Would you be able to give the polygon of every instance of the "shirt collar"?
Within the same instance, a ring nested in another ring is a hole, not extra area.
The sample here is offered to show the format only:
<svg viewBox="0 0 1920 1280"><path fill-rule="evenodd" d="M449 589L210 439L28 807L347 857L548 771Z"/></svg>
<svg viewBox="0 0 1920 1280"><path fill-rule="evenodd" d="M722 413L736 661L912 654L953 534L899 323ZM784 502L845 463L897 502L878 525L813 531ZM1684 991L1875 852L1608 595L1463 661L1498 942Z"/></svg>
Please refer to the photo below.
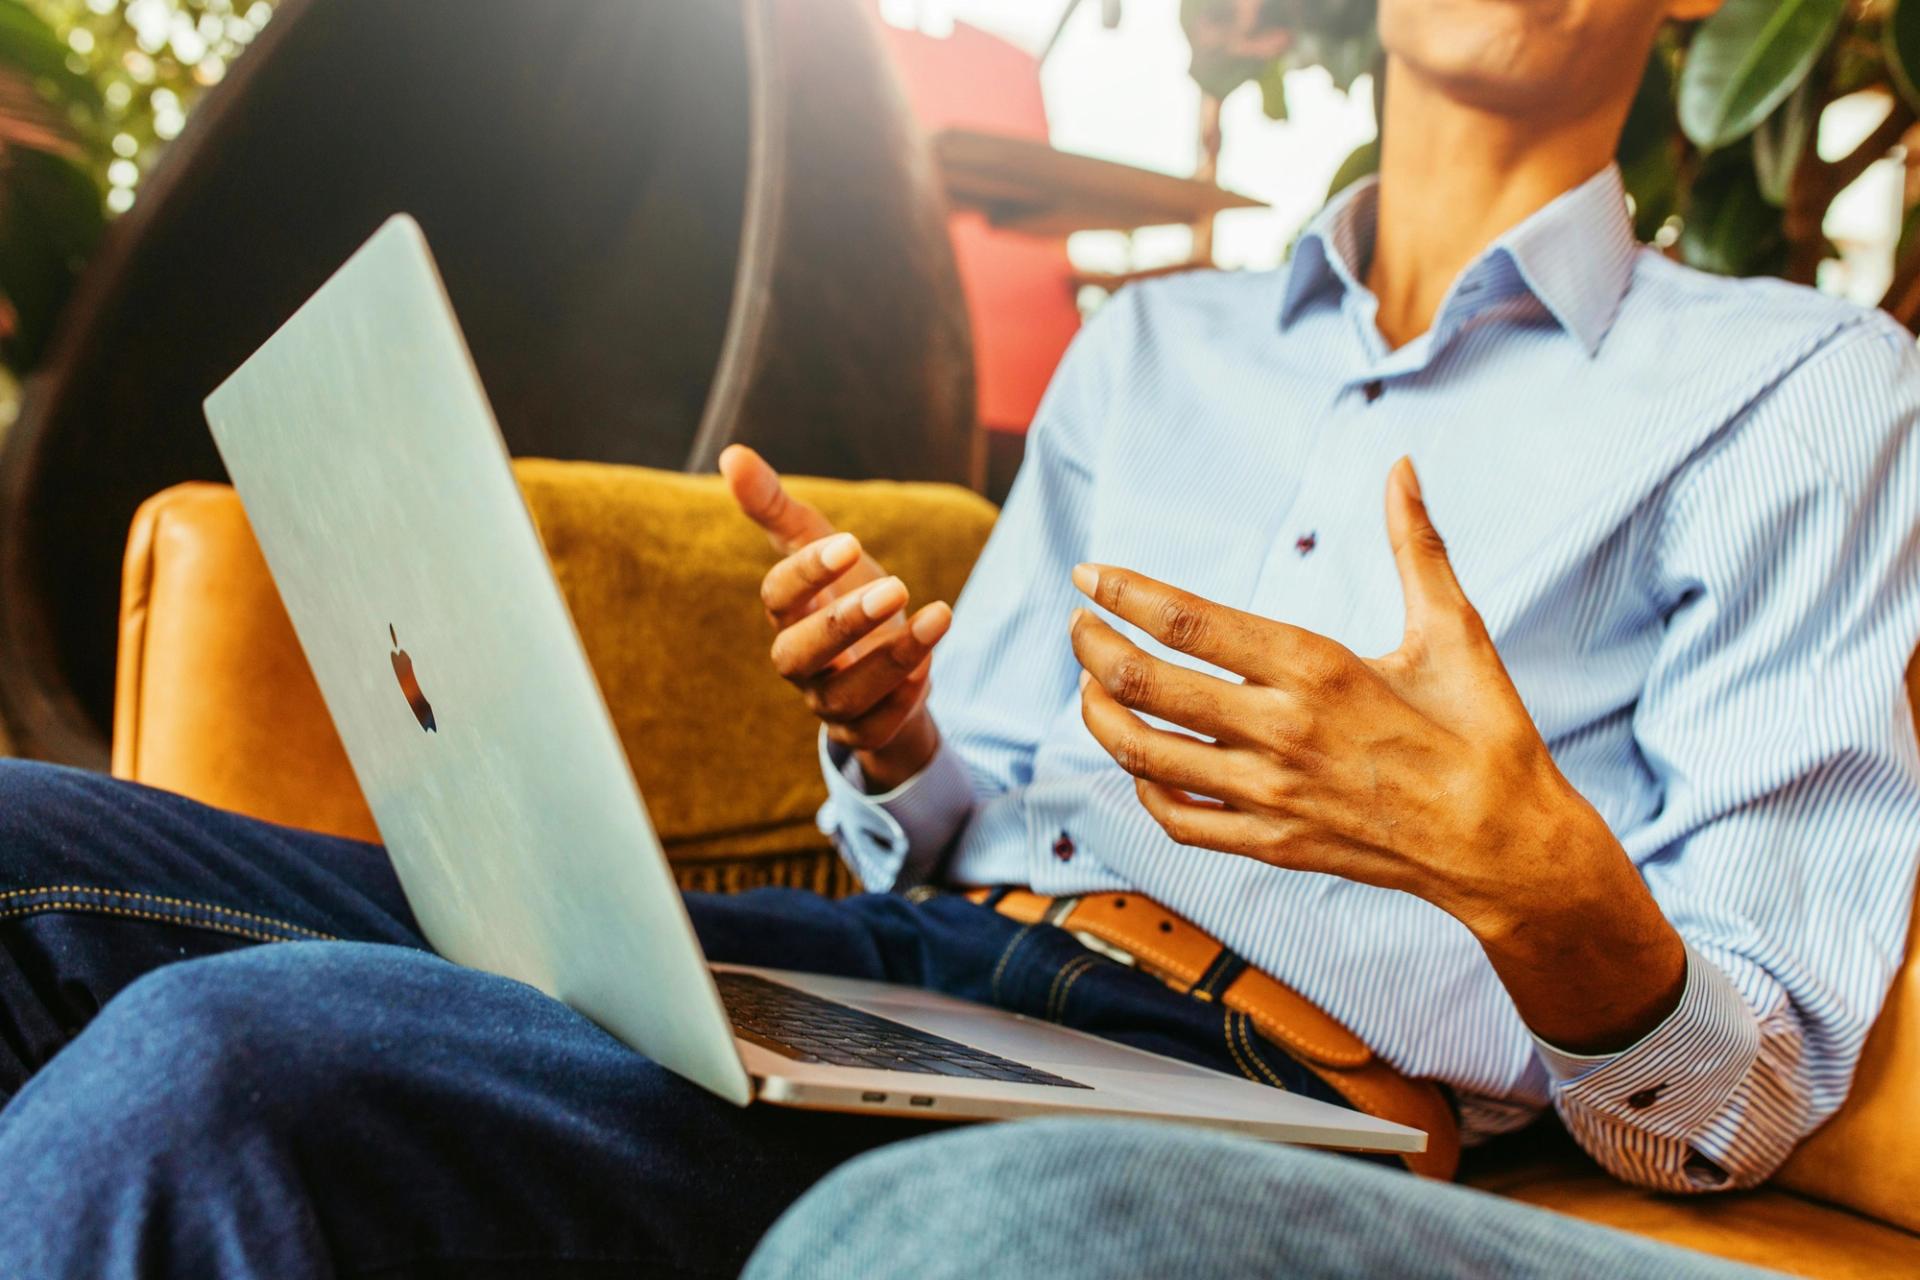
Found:
<svg viewBox="0 0 1920 1280"><path fill-rule="evenodd" d="M1458 325L1459 311L1476 291L1462 288L1477 279L1513 277L1592 357L1615 319L1630 282L1636 246L1619 169L1611 164L1584 183L1564 193L1497 238L1460 274L1434 323L1435 332L1449 332ZM1341 193L1307 226L1286 269L1280 324L1285 330L1306 302L1331 285L1349 293L1365 292L1360 277L1371 251L1378 211L1378 180L1370 176Z"/></svg>

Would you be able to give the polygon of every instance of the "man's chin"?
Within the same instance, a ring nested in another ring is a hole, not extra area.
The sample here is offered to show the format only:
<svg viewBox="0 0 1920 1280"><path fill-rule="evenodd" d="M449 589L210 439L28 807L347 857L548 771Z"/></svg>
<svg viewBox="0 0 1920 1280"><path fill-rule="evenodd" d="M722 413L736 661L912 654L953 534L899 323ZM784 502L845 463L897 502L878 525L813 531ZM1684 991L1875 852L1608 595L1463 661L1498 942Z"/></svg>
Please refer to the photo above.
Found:
<svg viewBox="0 0 1920 1280"><path fill-rule="evenodd" d="M1513 60L1497 56L1470 56L1449 58L1403 59L1401 65L1406 71L1448 100L1486 113L1538 123L1565 112L1564 87L1551 76L1539 80L1519 74Z"/></svg>

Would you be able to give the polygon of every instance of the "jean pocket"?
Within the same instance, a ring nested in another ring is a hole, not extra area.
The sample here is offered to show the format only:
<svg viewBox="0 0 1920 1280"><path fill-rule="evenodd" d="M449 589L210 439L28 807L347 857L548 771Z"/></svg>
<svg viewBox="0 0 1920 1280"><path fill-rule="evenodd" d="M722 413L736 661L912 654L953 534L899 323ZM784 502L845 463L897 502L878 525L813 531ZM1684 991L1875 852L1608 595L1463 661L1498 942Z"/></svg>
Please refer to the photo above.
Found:
<svg viewBox="0 0 1920 1280"><path fill-rule="evenodd" d="M195 900L130 890L70 884L62 884L0 892L0 920L55 913L93 914L179 925L242 937L259 942L338 940L337 936L262 914Z"/></svg>

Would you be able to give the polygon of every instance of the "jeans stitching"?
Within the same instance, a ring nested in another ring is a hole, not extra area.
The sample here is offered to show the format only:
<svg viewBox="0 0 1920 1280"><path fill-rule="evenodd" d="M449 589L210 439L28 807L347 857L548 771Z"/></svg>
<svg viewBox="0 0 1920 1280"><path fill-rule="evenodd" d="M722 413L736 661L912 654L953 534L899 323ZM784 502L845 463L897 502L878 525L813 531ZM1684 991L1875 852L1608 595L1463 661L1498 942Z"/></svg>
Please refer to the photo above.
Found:
<svg viewBox="0 0 1920 1280"><path fill-rule="evenodd" d="M1013 954L1032 933L1035 926L1027 923L1018 931L1006 946L993 972L990 987L991 996L995 1004L1000 1004L1002 999L1001 985L1004 974Z"/></svg>
<svg viewBox="0 0 1920 1280"><path fill-rule="evenodd" d="M1057 972L1050 987L1046 1007L1047 1020L1058 1022L1063 1014L1065 994L1070 990L1074 982L1096 962L1093 956L1081 956L1071 960Z"/></svg>
<svg viewBox="0 0 1920 1280"><path fill-rule="evenodd" d="M302 935L317 940L339 940L334 935L292 924L276 918L209 903L147 893L94 886L68 884L0 892L0 904L9 900L56 894L95 894L111 898L120 898L160 905L182 907L254 922L289 933ZM50 909L46 904L36 904L31 907L0 912L0 918ZM56 909L70 909L74 903Z"/></svg>
<svg viewBox="0 0 1920 1280"><path fill-rule="evenodd" d="M1230 1010L1222 1010L1222 1023L1224 1039L1235 1064L1246 1078L1257 1083L1262 1083L1247 1065L1235 1040L1233 1029L1233 1021L1235 1014Z"/></svg>
<svg viewBox="0 0 1920 1280"><path fill-rule="evenodd" d="M1080 978L1093 971L1099 967L1099 957L1094 957L1089 964L1074 975L1065 985L1060 994L1058 1021L1064 1021L1071 993Z"/></svg>
<svg viewBox="0 0 1920 1280"><path fill-rule="evenodd" d="M1240 1036L1249 1058L1272 1085L1286 1092L1286 1085L1256 1048L1248 1029L1251 1024L1251 1019L1243 1013L1240 1017Z"/></svg>
<svg viewBox="0 0 1920 1280"><path fill-rule="evenodd" d="M64 911L100 914L158 922L225 933L261 942L313 941L338 941L336 936L248 913L234 912L209 904L179 903L188 908L198 907L216 918L195 919L177 911L150 911L109 903L47 897L44 901L0 910L0 920ZM238 915L287 931L274 933L221 919L220 915ZM155 895L121 894L117 892L83 888L82 892L112 894L140 899L151 899ZM50 889L35 891L46 896L55 892Z"/></svg>

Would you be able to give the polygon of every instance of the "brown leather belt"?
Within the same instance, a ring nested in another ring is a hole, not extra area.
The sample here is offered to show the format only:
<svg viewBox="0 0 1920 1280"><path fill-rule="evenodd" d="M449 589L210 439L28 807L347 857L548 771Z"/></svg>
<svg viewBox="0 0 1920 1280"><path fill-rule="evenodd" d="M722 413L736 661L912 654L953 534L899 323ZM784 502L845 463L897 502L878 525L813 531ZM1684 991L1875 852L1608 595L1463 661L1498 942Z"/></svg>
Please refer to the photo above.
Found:
<svg viewBox="0 0 1920 1280"><path fill-rule="evenodd" d="M1402 1157L1416 1174L1451 1180L1459 1160L1457 1116L1437 1084L1405 1076L1377 1057L1361 1039L1313 1003L1265 973L1244 964L1230 983L1217 992L1201 980L1219 978L1228 949L1203 931L1138 894L1110 893L1073 898L1049 898L1021 889L977 889L965 896L1026 924L1050 924L1076 934L1096 951L1119 951L1124 959L1175 989L1244 1014L1263 1035L1330 1086L1356 1108L1374 1116L1427 1131L1428 1150Z"/></svg>

